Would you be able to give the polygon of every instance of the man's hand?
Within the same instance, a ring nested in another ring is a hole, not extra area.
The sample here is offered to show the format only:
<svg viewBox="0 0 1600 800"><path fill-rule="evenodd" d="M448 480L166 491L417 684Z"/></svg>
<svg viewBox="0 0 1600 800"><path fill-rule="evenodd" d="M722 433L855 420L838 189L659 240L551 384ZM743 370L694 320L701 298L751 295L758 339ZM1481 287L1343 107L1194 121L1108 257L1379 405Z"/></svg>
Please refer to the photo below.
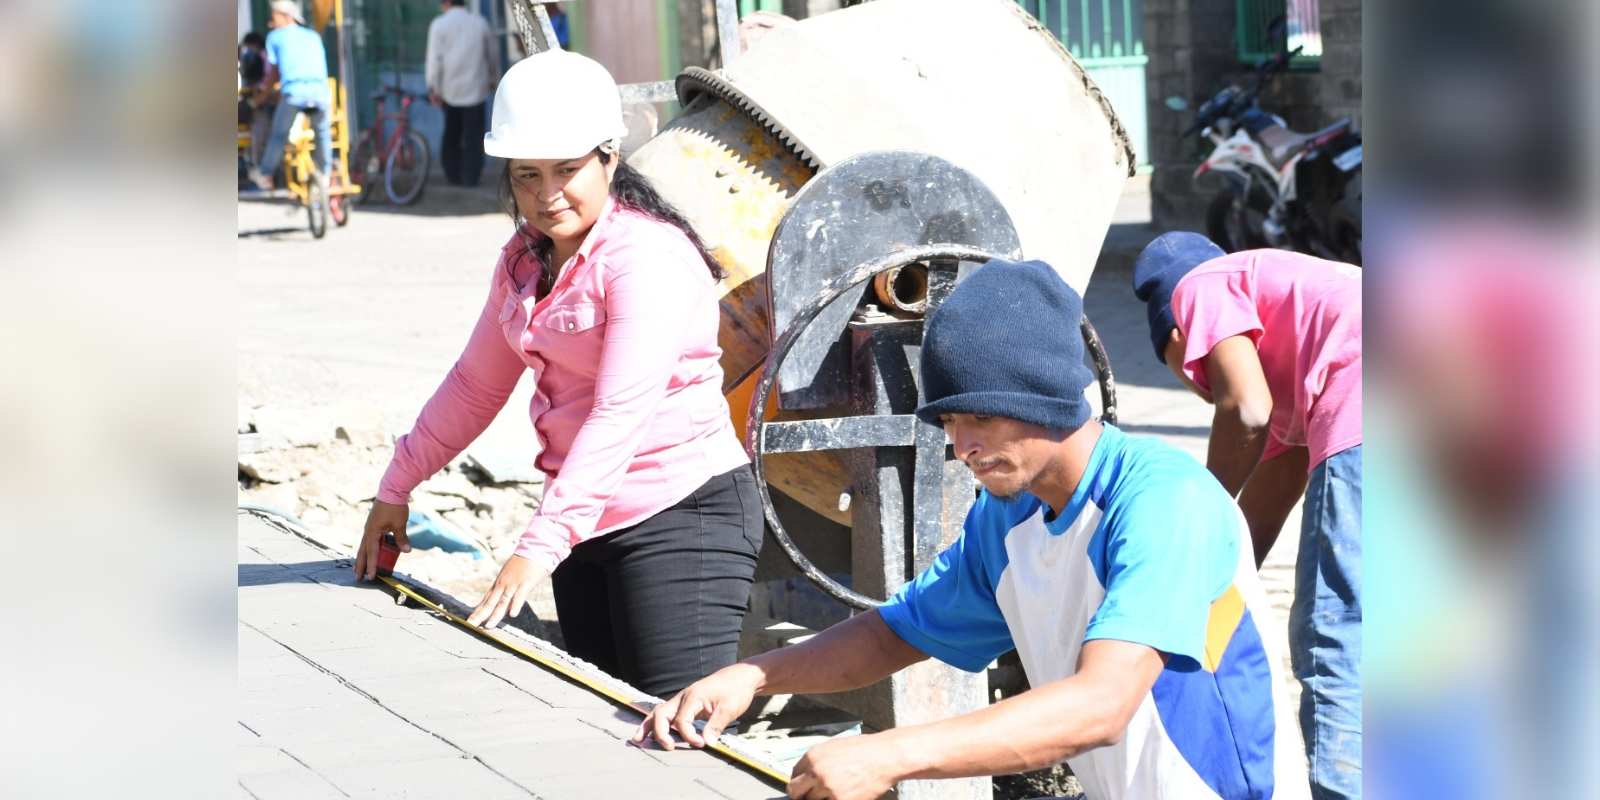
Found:
<svg viewBox="0 0 1600 800"><path fill-rule="evenodd" d="M1259 569L1278 537L1286 519L1304 495L1308 480L1308 447L1296 446L1258 464L1251 473L1236 501L1245 519L1252 538L1256 565Z"/></svg>
<svg viewBox="0 0 1600 800"><path fill-rule="evenodd" d="M468 618L468 624L491 629L497 627L505 618L517 616L530 593L544 575L544 570L529 559L514 555L506 561L493 585Z"/></svg>
<svg viewBox="0 0 1600 800"><path fill-rule="evenodd" d="M882 733L826 741L813 748L796 764L786 794L795 800L874 800L884 794L908 771L899 766L907 755L904 748L887 741Z"/></svg>
<svg viewBox="0 0 1600 800"><path fill-rule="evenodd" d="M428 95L428 100L431 105L436 108L442 108L443 101L440 95L435 91L430 89Z"/></svg>
<svg viewBox="0 0 1600 800"><path fill-rule="evenodd" d="M409 515L408 505L402 504L392 504L379 501L374 501L364 528L362 539L357 551L354 568L356 580L371 580L375 577L380 541L384 533L392 533L401 552L411 551L406 532Z"/></svg>
<svg viewBox="0 0 1600 800"><path fill-rule="evenodd" d="M631 740L636 744L642 743L647 736L652 736L664 750L673 750L671 730L675 729L686 742L697 748L716 743L724 728L746 710L762 686L763 678L760 668L747 663L738 663L723 669L693 684L651 711L636 730ZM694 721L705 717L704 736L694 728Z"/></svg>

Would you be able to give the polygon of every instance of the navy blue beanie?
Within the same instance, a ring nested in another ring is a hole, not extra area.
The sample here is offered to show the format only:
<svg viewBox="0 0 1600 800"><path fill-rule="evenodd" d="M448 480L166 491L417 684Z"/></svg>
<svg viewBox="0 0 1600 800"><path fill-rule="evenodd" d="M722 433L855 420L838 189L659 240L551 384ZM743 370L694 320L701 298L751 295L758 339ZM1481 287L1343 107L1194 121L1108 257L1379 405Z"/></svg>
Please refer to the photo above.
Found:
<svg viewBox="0 0 1600 800"><path fill-rule="evenodd" d="M1134 265L1133 284L1136 297L1146 303L1152 343L1158 361L1165 364L1166 345L1176 324L1171 308L1171 298L1178 281L1201 264L1227 253L1203 235L1187 232L1169 232L1157 238L1144 248Z"/></svg>
<svg viewBox="0 0 1600 800"><path fill-rule="evenodd" d="M1095 378L1084 362L1080 327L1082 304L1079 295L1048 265L1040 261L1014 262L995 260L970 273L928 320L921 355L922 389L927 402L915 411L920 420L938 426L940 415L958 413L1000 416L1061 430L1074 430L1085 424L1092 410L1083 393Z"/></svg>

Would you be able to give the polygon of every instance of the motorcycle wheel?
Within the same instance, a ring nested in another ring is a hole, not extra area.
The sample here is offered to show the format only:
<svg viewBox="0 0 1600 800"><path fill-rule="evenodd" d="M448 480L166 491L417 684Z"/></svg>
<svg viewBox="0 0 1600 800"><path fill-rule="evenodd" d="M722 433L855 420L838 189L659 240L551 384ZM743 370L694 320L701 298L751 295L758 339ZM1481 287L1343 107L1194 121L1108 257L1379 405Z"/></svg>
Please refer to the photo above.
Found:
<svg viewBox="0 0 1600 800"><path fill-rule="evenodd" d="M1240 212L1235 209L1236 188L1230 186L1217 194L1210 203L1206 216L1208 237L1227 252L1264 248L1269 246L1261 226L1268 217L1272 202L1263 190L1252 188L1249 201Z"/></svg>

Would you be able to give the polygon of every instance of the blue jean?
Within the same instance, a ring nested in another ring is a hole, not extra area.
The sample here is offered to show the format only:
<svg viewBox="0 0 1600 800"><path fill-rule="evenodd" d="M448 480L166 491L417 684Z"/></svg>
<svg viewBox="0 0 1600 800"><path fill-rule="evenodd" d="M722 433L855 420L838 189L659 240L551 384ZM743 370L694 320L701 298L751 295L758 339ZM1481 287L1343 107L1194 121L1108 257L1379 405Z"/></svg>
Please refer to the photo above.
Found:
<svg viewBox="0 0 1600 800"><path fill-rule="evenodd" d="M1300 723L1308 755L1313 799L1361 798L1362 780L1362 609L1361 605L1362 447L1358 445L1328 457L1313 469L1305 496L1300 547L1296 567L1296 587L1288 621L1293 672L1301 684Z"/></svg>
<svg viewBox="0 0 1600 800"><path fill-rule="evenodd" d="M274 113L271 132L257 168L264 174L270 176L278 168L297 114L303 110L313 128L316 138L312 156L317 168L325 177L328 173L331 150L331 140L328 101L320 97L307 97L286 93L281 96Z"/></svg>

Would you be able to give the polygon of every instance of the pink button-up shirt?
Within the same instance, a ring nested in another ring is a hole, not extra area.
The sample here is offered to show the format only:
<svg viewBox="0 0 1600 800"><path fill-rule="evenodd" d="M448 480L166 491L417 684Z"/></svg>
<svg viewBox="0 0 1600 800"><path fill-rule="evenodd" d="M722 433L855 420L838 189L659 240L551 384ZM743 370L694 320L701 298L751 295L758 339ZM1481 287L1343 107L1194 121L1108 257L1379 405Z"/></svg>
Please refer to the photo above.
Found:
<svg viewBox="0 0 1600 800"><path fill-rule="evenodd" d="M502 250L487 302L461 357L422 411L412 431L399 439L377 496L382 502L405 503L411 490L446 465L482 433L506 402L525 367L537 374L530 414L542 448L535 465L548 477L543 502L514 551L551 571L582 541L638 523L677 503L711 478L749 462L732 426L721 386L718 302L710 272L685 235L673 226L607 201L597 222L543 301L533 297L540 266L515 234Z"/></svg>

